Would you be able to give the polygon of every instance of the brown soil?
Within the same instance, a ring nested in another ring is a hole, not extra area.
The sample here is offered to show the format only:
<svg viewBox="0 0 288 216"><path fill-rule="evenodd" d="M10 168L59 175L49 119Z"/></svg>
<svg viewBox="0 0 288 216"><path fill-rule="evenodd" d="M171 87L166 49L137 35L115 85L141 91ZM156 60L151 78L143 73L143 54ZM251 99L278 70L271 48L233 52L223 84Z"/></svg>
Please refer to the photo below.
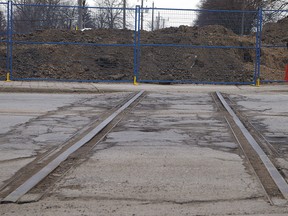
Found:
<svg viewBox="0 0 288 216"><path fill-rule="evenodd" d="M269 23L265 24L263 28L262 39L263 45L274 46L281 46L277 48L276 47L270 48L263 48L261 51L262 58L261 59L261 67L262 77L268 80L273 80L277 79L279 80L283 80L285 76L285 68L288 63L288 30L287 32L288 26L288 15L285 19L280 20L276 23Z"/></svg>
<svg viewBox="0 0 288 216"><path fill-rule="evenodd" d="M134 32L129 30L118 30L98 29L81 32L69 30L45 30L26 35L14 35L14 41L37 42L48 42L44 45L36 44L22 44L16 43L13 48L13 78L40 78L82 80L132 80L134 68ZM151 46L141 46L140 71L139 80L180 80L231 82L248 82L253 80L255 64L255 49L215 48L188 47L166 46L157 47ZM178 45L185 44L200 46L228 46L253 47L255 43L255 35L240 37L222 26L208 26L200 28L194 27L181 26L177 28L171 27L151 32L141 31L141 44L174 44ZM283 80L285 66L288 62L287 57L287 49L283 48L262 48L261 53L261 79ZM281 44L286 43L288 17L275 23L265 25L263 29L263 44ZM86 43L88 46L78 45L53 44L49 42L67 42ZM6 56L6 46L2 43L0 50L2 56ZM1 62L2 74L5 75L5 58ZM95 44L110 44L113 46L95 46Z"/></svg>
<svg viewBox="0 0 288 216"><path fill-rule="evenodd" d="M278 44L280 45L284 43L288 43L288 31L287 33L288 25L288 16L285 18L280 20L276 23L268 23L264 25L263 30L263 34L262 38L265 43L270 44Z"/></svg>

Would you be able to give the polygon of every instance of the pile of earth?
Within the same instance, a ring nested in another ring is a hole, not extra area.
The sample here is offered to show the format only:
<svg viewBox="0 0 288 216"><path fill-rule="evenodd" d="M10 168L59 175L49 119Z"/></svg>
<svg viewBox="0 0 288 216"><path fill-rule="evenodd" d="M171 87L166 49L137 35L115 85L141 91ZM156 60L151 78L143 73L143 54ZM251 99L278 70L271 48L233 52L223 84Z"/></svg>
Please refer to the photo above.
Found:
<svg viewBox="0 0 288 216"><path fill-rule="evenodd" d="M271 22L264 25L262 35L262 40L267 44L280 45L288 43L288 15L287 17L280 20L275 23Z"/></svg>
<svg viewBox="0 0 288 216"><path fill-rule="evenodd" d="M273 22L267 23L263 26L262 39L262 43L265 48L261 48L261 78L268 80L283 80L285 76L285 68L288 63L288 16L274 23Z"/></svg>
<svg viewBox="0 0 288 216"><path fill-rule="evenodd" d="M222 26L191 27L181 26L177 28L171 27L150 32L141 30L141 43L138 61L139 61L139 80L143 81L154 80L165 80L221 82L247 82L253 80L255 62L255 48L255 36L248 36L240 37ZM134 58L135 54L134 45L135 33L129 30L101 29L84 31L64 30L43 30L28 34L14 35L13 58L13 77L18 78L39 78L81 80L132 80L134 75ZM287 59L287 51L270 51L262 50L263 65L264 71L268 71L262 79L283 79L283 65ZM1 56L6 56L6 47L4 42L0 47ZM228 46L247 47L242 49L228 48ZM4 59L0 65L4 69L6 65ZM225 45L226 48L219 48ZM283 23L279 21L278 25ZM262 38L264 43L266 39Z"/></svg>

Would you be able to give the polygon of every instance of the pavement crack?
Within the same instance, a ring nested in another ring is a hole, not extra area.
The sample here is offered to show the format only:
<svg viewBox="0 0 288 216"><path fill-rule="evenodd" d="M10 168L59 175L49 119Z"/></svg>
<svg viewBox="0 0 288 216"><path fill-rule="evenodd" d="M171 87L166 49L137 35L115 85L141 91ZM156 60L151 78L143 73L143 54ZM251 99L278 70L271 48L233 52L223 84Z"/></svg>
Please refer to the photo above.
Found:
<svg viewBox="0 0 288 216"><path fill-rule="evenodd" d="M232 202L237 202L242 201L263 199L264 197L260 195L256 195L235 199L236 198L218 199L196 200L198 199L193 200L179 201L175 200L159 199L147 199L143 198L143 199L139 198L127 197L116 197L96 196L80 196L82 197L74 196L76 197L71 196L69 197L61 195L56 196L57 198L64 201L75 200L85 200L106 201L117 201L140 202L144 205L155 204L164 204L166 203L178 205L201 204L211 203Z"/></svg>
<svg viewBox="0 0 288 216"><path fill-rule="evenodd" d="M30 159L34 158L36 156L30 155L32 156L22 157L16 158L4 160L2 162L0 159L0 164L10 163L11 162L15 162L23 160Z"/></svg>

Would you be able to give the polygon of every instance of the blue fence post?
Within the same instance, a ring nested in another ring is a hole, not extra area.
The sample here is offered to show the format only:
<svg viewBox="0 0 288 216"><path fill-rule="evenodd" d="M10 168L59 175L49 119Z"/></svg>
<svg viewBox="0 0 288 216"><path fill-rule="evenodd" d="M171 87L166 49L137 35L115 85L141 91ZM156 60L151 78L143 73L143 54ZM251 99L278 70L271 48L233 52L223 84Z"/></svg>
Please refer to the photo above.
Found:
<svg viewBox="0 0 288 216"><path fill-rule="evenodd" d="M138 54L137 59L138 57L137 64L137 68L138 66L137 71L138 73L137 80L139 80L140 74L140 70L141 54L141 21L142 23L141 19L141 15L143 8L141 7L139 7L138 16L138 40L137 38L138 46Z"/></svg>
<svg viewBox="0 0 288 216"><path fill-rule="evenodd" d="M259 10L259 31L258 38L259 36L258 43L258 65L257 76L259 80L259 84L260 86L260 81L261 65L261 56L262 40L262 32L263 16L263 11L261 7Z"/></svg>
<svg viewBox="0 0 288 216"><path fill-rule="evenodd" d="M7 4L7 50L6 65L8 73L7 73L6 77L6 81L11 81L12 79L12 61L13 55L12 57L13 45L12 39L13 33L13 19L12 21L13 13L12 15L13 11L12 4L13 6L12 0L9 0Z"/></svg>
<svg viewBox="0 0 288 216"><path fill-rule="evenodd" d="M138 14L140 14L140 7L137 5L135 8L135 20L134 26L135 24L134 33L134 74L133 81L134 85L137 85L138 79L138 36L139 32L138 19Z"/></svg>
<svg viewBox="0 0 288 216"><path fill-rule="evenodd" d="M137 86L139 77L140 59L140 7L138 4L135 9L135 21L134 38L134 77L133 82L135 86L136 84Z"/></svg>
<svg viewBox="0 0 288 216"><path fill-rule="evenodd" d="M140 71L141 54L141 45L140 47L141 43L141 13L143 9L139 5L138 10L138 20L137 18L138 23L137 28L138 26L137 32L138 30L137 47L137 81L139 81Z"/></svg>
<svg viewBox="0 0 288 216"><path fill-rule="evenodd" d="M256 86L260 86L260 80L261 62L261 50L262 42L261 44L262 36L262 30L263 16L263 12L262 8L260 8L258 9L257 20L257 24L256 41L256 59L255 70L254 79L254 83Z"/></svg>

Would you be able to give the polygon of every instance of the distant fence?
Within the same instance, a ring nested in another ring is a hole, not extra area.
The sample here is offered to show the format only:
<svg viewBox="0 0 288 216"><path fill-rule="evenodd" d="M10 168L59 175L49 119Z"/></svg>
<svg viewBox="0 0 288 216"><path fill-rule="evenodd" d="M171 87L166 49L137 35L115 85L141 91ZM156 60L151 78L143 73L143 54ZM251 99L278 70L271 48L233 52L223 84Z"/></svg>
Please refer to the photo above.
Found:
<svg viewBox="0 0 288 216"><path fill-rule="evenodd" d="M288 11L272 11L268 10L246 11L151 8L142 8L138 6L134 8L84 7L60 5L47 5L15 4L10 1L6 3L0 3L1 10L0 23L0 47L1 53L0 62L1 74L0 79L23 80L44 80L96 82L190 83L225 84L256 84L257 80L263 82L283 82L285 75L285 67L288 63L287 58L287 48L288 38L283 28L283 35L273 37L273 31L279 32L279 26L273 23L262 25L269 19L280 20L288 15ZM79 12L81 15L79 22Z"/></svg>

